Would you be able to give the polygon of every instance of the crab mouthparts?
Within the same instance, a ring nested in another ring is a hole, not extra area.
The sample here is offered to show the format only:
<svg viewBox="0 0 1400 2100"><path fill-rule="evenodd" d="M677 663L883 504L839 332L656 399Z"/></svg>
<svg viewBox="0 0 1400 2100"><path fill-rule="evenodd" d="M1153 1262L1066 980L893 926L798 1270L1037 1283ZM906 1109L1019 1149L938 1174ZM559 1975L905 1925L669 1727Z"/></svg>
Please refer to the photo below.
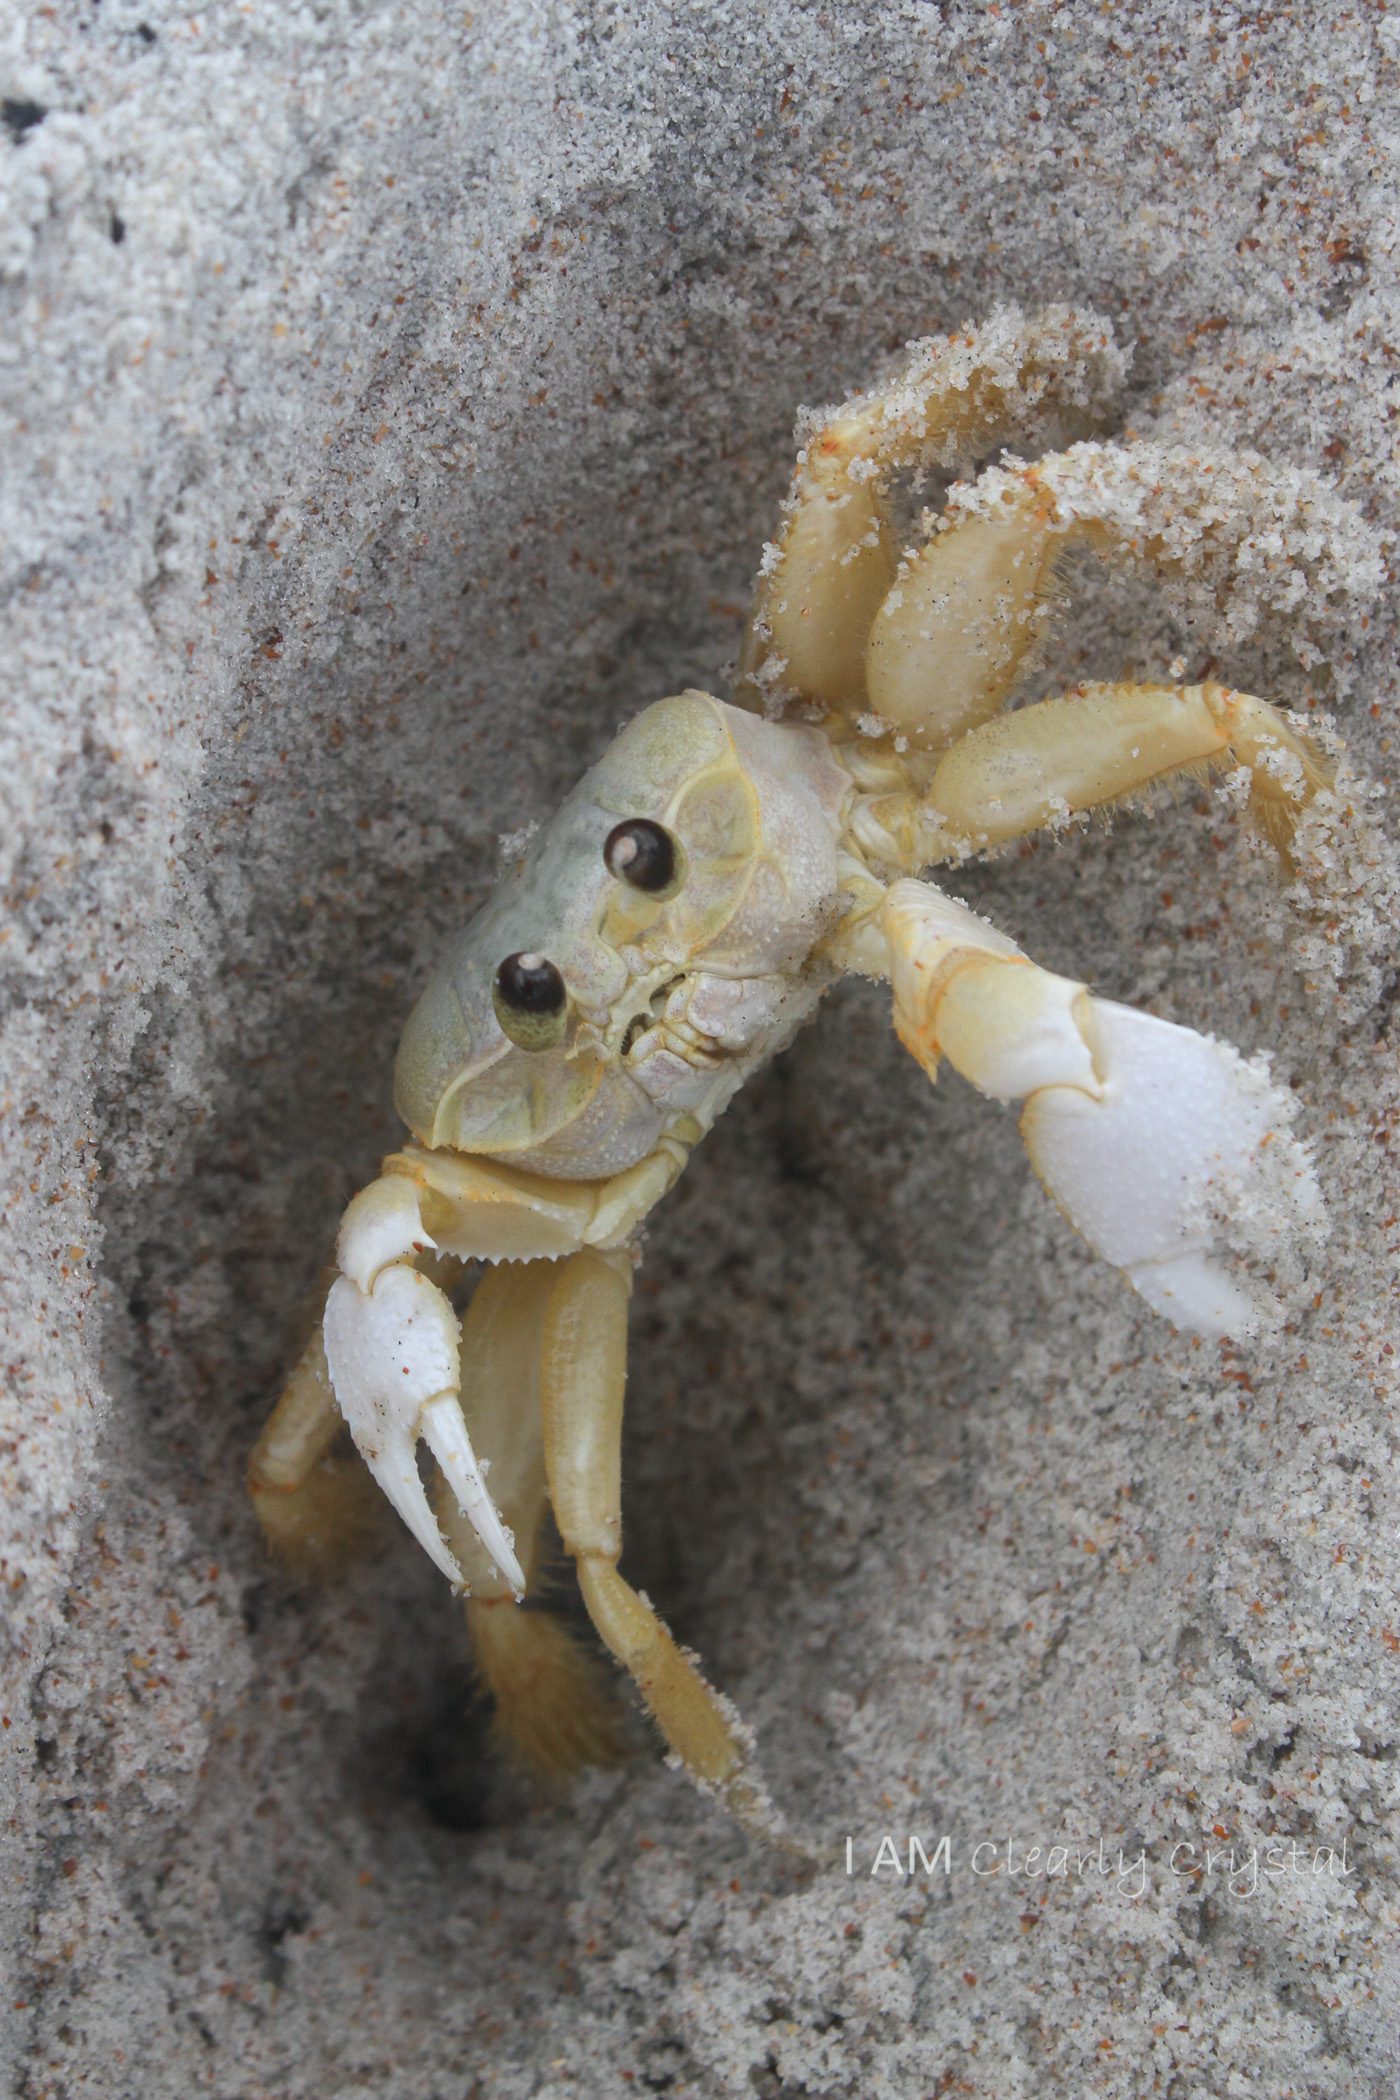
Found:
<svg viewBox="0 0 1400 2100"><path fill-rule="evenodd" d="M673 1014L667 1012L675 994L687 983L684 973L676 973L652 990L645 1007L634 1012L627 1024L621 1040L619 1054L623 1060L628 1060L642 1038L666 1031L668 1020L673 1024L682 1018L680 1010ZM684 1036L688 1038L690 1030L683 1030Z"/></svg>

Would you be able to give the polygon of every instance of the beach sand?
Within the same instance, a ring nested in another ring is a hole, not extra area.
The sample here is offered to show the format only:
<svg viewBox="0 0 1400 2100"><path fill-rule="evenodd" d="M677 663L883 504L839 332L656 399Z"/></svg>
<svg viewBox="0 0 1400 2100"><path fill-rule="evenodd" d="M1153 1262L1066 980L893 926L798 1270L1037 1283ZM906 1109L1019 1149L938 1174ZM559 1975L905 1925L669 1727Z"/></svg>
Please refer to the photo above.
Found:
<svg viewBox="0 0 1400 2100"><path fill-rule="evenodd" d="M0 528L6 648L0 819L5 1242L0 1263L5 1632L0 2083L31 2100L439 2100L643 2092L773 2100L1391 2095L1396 2084L1400 1563L1396 1516L1396 867L1383 794L1395 762L1394 538L1397 516L1397 22L1378 10L1176 5L550 6L63 4L0 27ZM851 984L725 1117L649 1227L636 1298L626 1457L627 1567L756 1729L766 1778L813 1867L758 1848L663 1762L638 1721L633 1760L547 1802L493 1759L446 1586L393 1524L329 1587L270 1563L242 1485L248 1452L291 1358L343 1203L397 1136L388 1090L396 1032L438 947L490 890L501 836L542 818L631 713L687 683L722 689L804 404L840 397L910 338L1052 299L1096 307L1132 352L1119 429L1318 475L1356 508L1331 585L1208 597L1083 563L1038 690L1097 675L1216 676L1336 724L1346 787L1286 895L1227 784L962 874L953 886L1049 966L1273 1059L1315 1153L1332 1225L1273 1338L1227 1350L1178 1338L1078 1242L1033 1181L1010 1116L950 1077L934 1091L897 1045L879 987Z"/></svg>

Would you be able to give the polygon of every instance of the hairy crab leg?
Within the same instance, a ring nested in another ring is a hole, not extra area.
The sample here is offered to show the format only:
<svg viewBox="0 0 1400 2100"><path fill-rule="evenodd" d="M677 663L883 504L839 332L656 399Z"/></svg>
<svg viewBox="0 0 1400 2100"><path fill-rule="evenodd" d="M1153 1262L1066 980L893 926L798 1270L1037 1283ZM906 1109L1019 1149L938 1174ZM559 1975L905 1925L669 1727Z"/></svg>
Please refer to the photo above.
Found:
<svg viewBox="0 0 1400 2100"><path fill-rule="evenodd" d="M958 739L941 758L920 804L920 863L928 866L1009 842L1077 812L1129 799L1172 775L1244 765L1251 773L1251 809L1259 828L1286 860L1296 822L1309 801L1330 779L1329 769L1311 743L1267 702L1216 684L1182 687L1114 683L1089 685L982 724Z"/></svg>
<svg viewBox="0 0 1400 2100"><path fill-rule="evenodd" d="M295 1493L330 1449L343 1426L330 1380L319 1321L255 1446L249 1462L248 1479L254 1497Z"/></svg>
<svg viewBox="0 0 1400 2100"><path fill-rule="evenodd" d="M879 389L854 396L806 430L777 543L767 552L741 662L739 698L752 694L818 702L848 716L870 707L865 654L872 623L896 578L900 543L891 505L891 479L908 468L966 468L1000 446L1073 422L1081 429L1098 424L1121 386L1127 364L1106 321L1093 314L1058 306L1030 318L1006 308L979 328L910 345L903 363Z"/></svg>
<svg viewBox="0 0 1400 2100"><path fill-rule="evenodd" d="M621 1577L621 1435L626 1364L630 1264L624 1255L587 1250L563 1262L545 1314L541 1363L545 1459L553 1509L565 1547L574 1558L585 1604L605 1644L632 1677L673 1753L702 1788L720 1792L739 1814L761 1826L764 1803L749 1773L750 1746L743 1728L678 1644L645 1598Z"/></svg>
<svg viewBox="0 0 1400 2100"><path fill-rule="evenodd" d="M873 714L920 749L937 750L1004 706L1045 629L1054 566L1060 548L1041 514L1028 505L1022 513L970 518L906 555L897 577L871 622L865 663L868 703Z"/></svg>
<svg viewBox="0 0 1400 2100"><path fill-rule="evenodd" d="M981 1091L1000 1100L1026 1100L1020 1128L1033 1164L1050 1194L1094 1249L1121 1270L1146 1301L1185 1331L1214 1336L1247 1334L1259 1326L1261 1306L1224 1265L1222 1238L1238 1227L1263 1255L1320 1226L1321 1200L1308 1158L1288 1133L1293 1104L1226 1044L1089 993L1086 986L1044 971L972 912L923 882L900 881L887 894L882 923L890 954L897 1033L932 1078L943 1056Z"/></svg>
<svg viewBox="0 0 1400 2100"><path fill-rule="evenodd" d="M364 1542L373 1524L373 1508L365 1503L370 1484L358 1460L331 1457L332 1447L345 1426L331 1385L319 1320L250 1456L247 1478L250 1496L269 1544L286 1558L328 1568Z"/></svg>
<svg viewBox="0 0 1400 2100"><path fill-rule="evenodd" d="M539 1776L565 1778L586 1764L611 1764L621 1752L617 1716L597 1668L560 1620L546 1611L523 1608L442 1481L434 1497L435 1513L468 1583L464 1607L474 1663L494 1702L496 1730ZM548 1507L540 1391L540 1351L545 1309L558 1277L555 1263L538 1262L501 1264L480 1276L462 1324L460 1402L467 1429L488 1476L493 1498L513 1536L529 1591L538 1577L541 1526Z"/></svg>
<svg viewBox="0 0 1400 2100"><path fill-rule="evenodd" d="M1326 600L1355 527L1325 484L1313 477L1274 473L1258 458L1217 464L1204 485L1200 458L1179 448L1082 443L1028 465L1008 462L953 490L933 537L904 556L891 588L871 621L865 666L869 708L917 753L935 753L998 711L1025 670L1050 614L1056 562L1071 545L1085 544L1208 592L1217 613L1236 587L1244 591L1251 622L1268 603L1296 620L1299 590ZM1286 563L1279 560L1279 545L1291 548Z"/></svg>

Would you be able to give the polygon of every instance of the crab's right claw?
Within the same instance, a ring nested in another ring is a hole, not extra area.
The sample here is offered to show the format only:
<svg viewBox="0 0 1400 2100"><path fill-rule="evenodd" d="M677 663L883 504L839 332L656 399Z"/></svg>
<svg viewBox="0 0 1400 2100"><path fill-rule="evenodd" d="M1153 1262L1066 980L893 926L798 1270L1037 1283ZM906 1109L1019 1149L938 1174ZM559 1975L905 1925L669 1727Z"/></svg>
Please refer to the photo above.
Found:
<svg viewBox="0 0 1400 2100"><path fill-rule="evenodd" d="M463 1574L435 1519L418 1472L417 1441L424 1438L487 1554L518 1597L526 1586L510 1533L497 1512L474 1454L459 1404L459 1325L447 1298L430 1280L400 1262L383 1269L367 1291L343 1275L330 1290L323 1323L326 1353L337 1404L371 1473L405 1523L448 1579L460 1588Z"/></svg>

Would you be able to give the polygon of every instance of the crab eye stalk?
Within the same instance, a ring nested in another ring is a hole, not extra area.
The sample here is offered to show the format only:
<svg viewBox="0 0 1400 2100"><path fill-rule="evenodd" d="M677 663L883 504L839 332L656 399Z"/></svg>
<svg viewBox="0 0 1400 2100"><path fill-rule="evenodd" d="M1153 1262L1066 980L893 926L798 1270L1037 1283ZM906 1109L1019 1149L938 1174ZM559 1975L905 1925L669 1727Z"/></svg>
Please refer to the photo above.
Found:
<svg viewBox="0 0 1400 2100"><path fill-rule="evenodd" d="M663 827L648 819L631 819L618 824L609 834L604 845L604 860L611 874L638 890L655 895L672 888L676 882L678 857L674 839Z"/></svg>
<svg viewBox="0 0 1400 2100"><path fill-rule="evenodd" d="M516 1046L527 1051L543 1051L557 1046L564 1037L567 1020L567 990L557 966L534 952L521 952L506 957L498 967L493 983L493 1007L501 1029Z"/></svg>

